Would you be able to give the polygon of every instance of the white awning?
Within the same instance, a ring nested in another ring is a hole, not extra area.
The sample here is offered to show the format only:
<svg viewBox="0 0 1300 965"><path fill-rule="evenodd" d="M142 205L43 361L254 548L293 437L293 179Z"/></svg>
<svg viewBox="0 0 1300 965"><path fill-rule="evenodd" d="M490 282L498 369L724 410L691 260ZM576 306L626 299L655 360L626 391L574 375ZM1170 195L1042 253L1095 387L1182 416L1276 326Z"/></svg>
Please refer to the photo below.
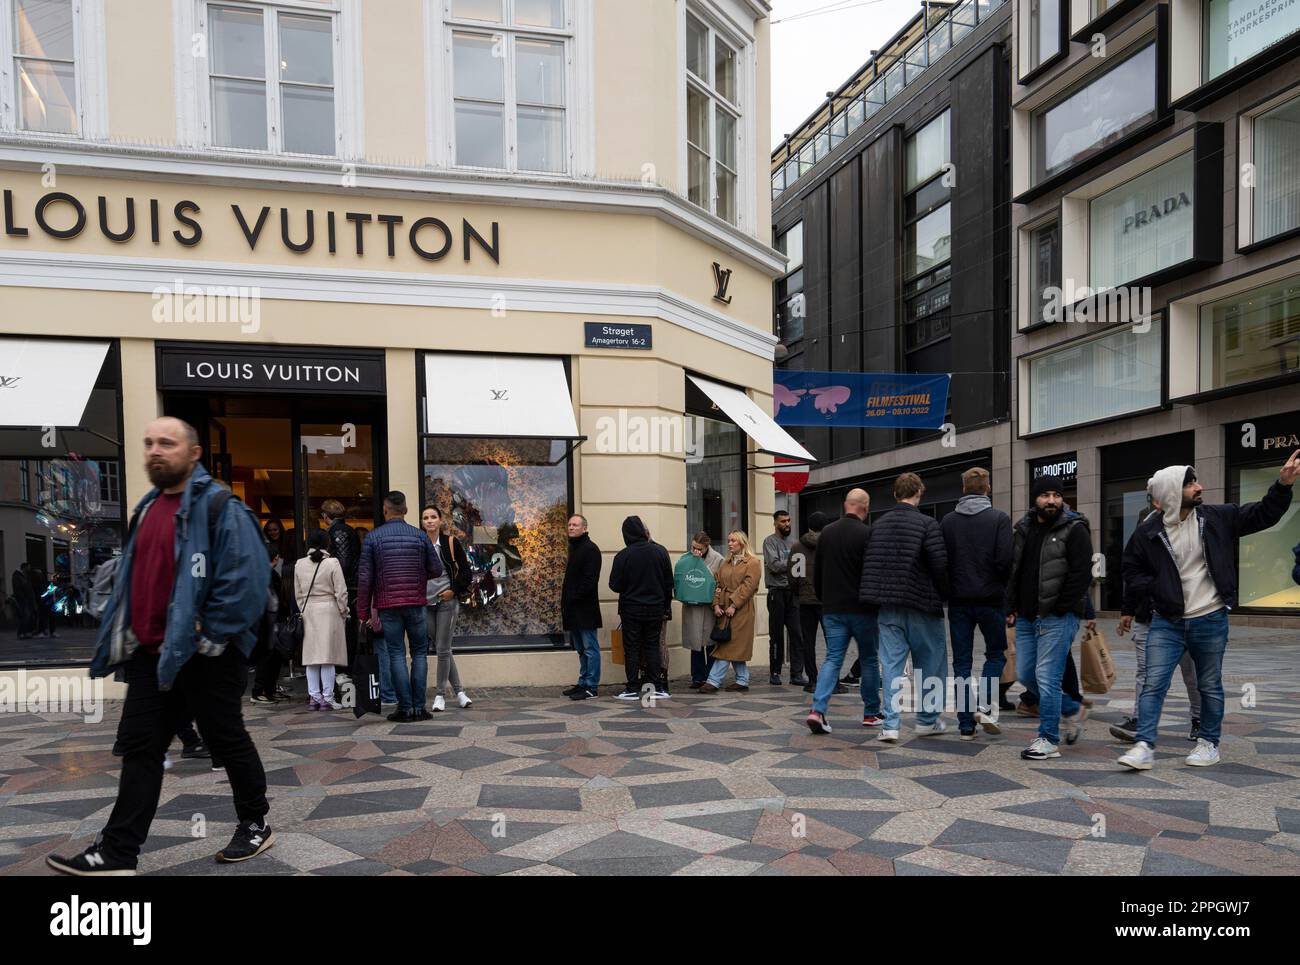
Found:
<svg viewBox="0 0 1300 965"><path fill-rule="evenodd" d="M109 348L110 343L49 339L0 338L0 426L30 428L49 426L67 428L79 426Z"/></svg>
<svg viewBox="0 0 1300 965"><path fill-rule="evenodd" d="M467 437L501 437L579 439L569 387L562 360L554 358L466 354L432 353L425 356L426 430L427 434Z"/></svg>
<svg viewBox="0 0 1300 965"><path fill-rule="evenodd" d="M742 391L700 377L689 376L692 382L702 390L717 407L721 410L753 440L759 451L805 463L816 463L816 458L796 441L751 399Z"/></svg>

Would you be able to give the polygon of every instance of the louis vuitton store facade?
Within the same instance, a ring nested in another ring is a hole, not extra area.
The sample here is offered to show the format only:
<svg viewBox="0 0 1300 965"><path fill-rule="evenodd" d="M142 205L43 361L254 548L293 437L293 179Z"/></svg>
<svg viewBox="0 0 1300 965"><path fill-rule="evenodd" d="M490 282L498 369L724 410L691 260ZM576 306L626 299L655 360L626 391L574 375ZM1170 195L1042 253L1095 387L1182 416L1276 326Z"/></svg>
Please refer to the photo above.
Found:
<svg viewBox="0 0 1300 965"><path fill-rule="evenodd" d="M577 660L562 642L559 598L567 553L566 518L583 512L606 559L601 587L606 641L617 620L614 598L604 586L625 515L638 514L675 559L699 528L723 542L730 527L757 533L774 504L770 456L802 453L748 420L771 410L770 292L783 260L765 244L659 189L608 191L599 199L545 185L421 184L400 177L375 178L364 192L337 187L325 176L288 186L263 169L241 168L241 181L107 178L62 164L56 190L43 184L40 172L17 164L2 172L4 230L0 235L0 379L0 570L4 575L0 667L85 665L95 627L87 608L94 568L119 551L130 511L148 489L139 446L145 425L160 414L180 416L198 428L206 467L250 505L288 563L300 556L325 500L339 500L363 538L381 519L380 501L386 489L404 490L411 506L439 505L471 549L477 605L461 612L456 643L466 681L476 686L569 683Z"/></svg>

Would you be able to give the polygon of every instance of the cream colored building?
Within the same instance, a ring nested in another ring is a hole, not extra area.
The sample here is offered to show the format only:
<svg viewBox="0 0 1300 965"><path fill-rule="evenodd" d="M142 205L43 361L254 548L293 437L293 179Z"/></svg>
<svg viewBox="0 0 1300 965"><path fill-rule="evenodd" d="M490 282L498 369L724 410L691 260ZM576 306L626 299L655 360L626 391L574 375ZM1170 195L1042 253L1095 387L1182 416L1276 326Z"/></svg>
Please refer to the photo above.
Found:
<svg viewBox="0 0 1300 965"><path fill-rule="evenodd" d="M0 0L0 216L0 373L14 389L0 396L4 589L21 561L42 565L58 592L74 588L60 640L89 640L89 621L74 614L95 566L117 548L131 509L148 489L139 454L143 427L160 413L182 415L200 428L208 469L231 484L263 521L280 520L286 558L297 556L327 497L346 503L353 526L370 529L385 489L403 489L412 505L440 501L476 550L480 605L460 619L457 657L467 686L572 683L578 660L559 635L558 602L568 513L584 513L609 569L625 515L639 514L675 560L696 528L766 535L774 502L769 453L786 454L782 442L737 429L734 389L771 413L772 285L785 260L770 247L768 3L758 0L296 0L275 3L193 0ZM613 595L603 586L604 647L617 620ZM669 632L675 674L687 667L674 622ZM604 663L604 683L618 683L622 669Z"/></svg>

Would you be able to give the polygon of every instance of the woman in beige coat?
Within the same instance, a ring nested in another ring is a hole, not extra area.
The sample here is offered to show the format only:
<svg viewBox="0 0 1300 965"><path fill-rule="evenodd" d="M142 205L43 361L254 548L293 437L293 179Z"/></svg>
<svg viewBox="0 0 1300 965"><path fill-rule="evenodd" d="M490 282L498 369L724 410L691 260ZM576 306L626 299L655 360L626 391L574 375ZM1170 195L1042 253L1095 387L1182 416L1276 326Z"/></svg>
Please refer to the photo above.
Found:
<svg viewBox="0 0 1300 965"><path fill-rule="evenodd" d="M747 692L749 679L747 663L752 657L756 620L755 596L759 588L762 567L758 558L750 552L748 536L742 531L733 531L727 536L728 554L718 570L713 612L720 622L725 617L731 630L731 640L716 646L713 653L714 662L707 681L698 692L706 694L718 692L729 663L734 667L736 681L724 689L730 691Z"/></svg>
<svg viewBox="0 0 1300 965"><path fill-rule="evenodd" d="M310 698L309 711L340 710L343 706L334 700L335 665L347 665L345 622L348 612L347 588L340 563L327 552L329 537L324 531L314 530L308 537L309 554L298 560L294 569L294 598L303 617L304 629L302 659L307 675Z"/></svg>

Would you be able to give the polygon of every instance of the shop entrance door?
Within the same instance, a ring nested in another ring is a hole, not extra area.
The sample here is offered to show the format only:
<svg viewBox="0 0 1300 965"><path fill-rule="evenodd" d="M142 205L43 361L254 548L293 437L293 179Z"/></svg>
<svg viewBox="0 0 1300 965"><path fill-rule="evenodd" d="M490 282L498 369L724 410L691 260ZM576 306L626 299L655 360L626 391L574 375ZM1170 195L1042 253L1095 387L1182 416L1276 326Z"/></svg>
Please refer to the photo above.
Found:
<svg viewBox="0 0 1300 965"><path fill-rule="evenodd" d="M295 446L298 458L299 497L298 512L308 531L319 524L323 504L330 499L342 504L347 514L347 521L363 539L380 520L377 516L376 504L380 495L375 484L376 443L373 425L365 422L297 422L295 429Z"/></svg>

